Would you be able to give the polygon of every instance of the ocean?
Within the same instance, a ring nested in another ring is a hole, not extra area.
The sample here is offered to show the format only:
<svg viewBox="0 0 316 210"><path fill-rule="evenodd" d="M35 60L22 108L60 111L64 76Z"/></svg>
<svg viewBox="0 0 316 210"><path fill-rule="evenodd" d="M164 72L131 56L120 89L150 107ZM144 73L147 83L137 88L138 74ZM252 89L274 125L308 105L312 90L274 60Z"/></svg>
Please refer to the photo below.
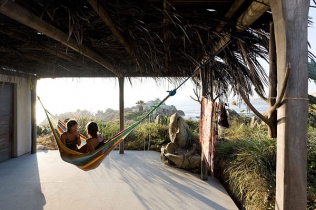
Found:
<svg viewBox="0 0 316 210"><path fill-rule="evenodd" d="M177 110L182 110L185 114L186 115L182 118L188 119L199 120L200 116L200 103L190 98L180 99L175 99L168 100L164 103L167 105L173 105L175 106ZM233 100L231 99L227 102L228 106L226 108L234 110L238 113L242 115L251 115L253 114L247 107L244 103L240 103L236 105L232 105ZM265 112L266 111L268 107L266 103L262 100L258 99L253 99L255 100L251 100L252 103L255 108L261 113ZM43 121L46 123L45 118L46 120L45 112L44 114L43 108L38 105L39 109L37 112L37 123L42 125ZM67 111L59 113L57 112L54 114L59 114L67 112ZM91 110L87 110L89 111L94 112ZM118 109L113 108L116 110Z"/></svg>
<svg viewBox="0 0 316 210"><path fill-rule="evenodd" d="M172 104L168 104L168 102L165 103L168 105L174 105L177 109L178 110L182 110L185 114L184 119L189 119L198 120L200 116L200 104L192 99L183 99L185 100L173 101ZM228 106L225 108L230 109L231 109L242 115L253 115L253 113L247 106L244 102L238 103L236 104L238 105L232 105L232 102L235 101L231 99L226 102ZM252 99L254 100L250 100L253 106L261 113L267 111L268 107L267 103L264 101L260 99Z"/></svg>

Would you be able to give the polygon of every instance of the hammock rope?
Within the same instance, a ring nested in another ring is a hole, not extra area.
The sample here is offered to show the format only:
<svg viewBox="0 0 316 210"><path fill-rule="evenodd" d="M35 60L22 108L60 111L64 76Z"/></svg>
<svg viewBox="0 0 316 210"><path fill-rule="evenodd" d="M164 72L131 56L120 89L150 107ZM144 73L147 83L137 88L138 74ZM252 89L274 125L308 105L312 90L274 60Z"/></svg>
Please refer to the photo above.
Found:
<svg viewBox="0 0 316 210"><path fill-rule="evenodd" d="M145 116L138 121L131 125L127 128L121 131L106 141L102 146L98 148L94 151L89 153L83 153L69 149L61 142L60 137L63 132L66 131L66 125L63 121L59 120L46 109L42 103L39 97L38 98L44 110L50 126L58 146L61 158L65 161L76 166L84 171L88 171L97 168L101 164L104 159L127 135L131 133L133 129L139 125L142 122L160 106L171 96L175 95L177 90L187 81L192 77L202 68L210 62L213 58L233 41L236 37L232 36L225 44L214 53L208 57L204 57L205 59L201 61L202 64L196 67L192 74L187 77L180 85L171 91L167 91L168 95L157 105L152 108ZM80 135L81 140L85 141L87 139L82 135Z"/></svg>

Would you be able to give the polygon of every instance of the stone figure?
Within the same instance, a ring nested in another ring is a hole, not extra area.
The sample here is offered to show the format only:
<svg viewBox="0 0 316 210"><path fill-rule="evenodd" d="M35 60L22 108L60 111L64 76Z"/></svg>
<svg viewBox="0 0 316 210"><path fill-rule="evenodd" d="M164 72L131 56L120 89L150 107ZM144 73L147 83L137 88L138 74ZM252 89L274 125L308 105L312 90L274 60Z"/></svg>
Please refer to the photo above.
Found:
<svg viewBox="0 0 316 210"><path fill-rule="evenodd" d="M166 164L171 165L175 165L180 168L188 170L200 170L200 164L201 158L197 151L197 144L189 145L189 128L187 124L181 116L177 112L170 117L169 131L169 135L171 142L166 145L161 147L161 160Z"/></svg>

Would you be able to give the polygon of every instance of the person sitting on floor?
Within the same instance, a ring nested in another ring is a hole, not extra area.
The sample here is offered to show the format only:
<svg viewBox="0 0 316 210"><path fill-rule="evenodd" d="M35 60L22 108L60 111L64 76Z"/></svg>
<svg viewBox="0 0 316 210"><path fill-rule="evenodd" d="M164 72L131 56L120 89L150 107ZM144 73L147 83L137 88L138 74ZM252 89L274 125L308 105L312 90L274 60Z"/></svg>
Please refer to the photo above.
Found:
<svg viewBox="0 0 316 210"><path fill-rule="evenodd" d="M66 147L72 150L76 150L79 148L76 146L80 146L81 145L80 134L78 130L78 124L76 120L75 120L72 119L67 122L67 131L64 132L61 136L61 140L64 145L66 145Z"/></svg>

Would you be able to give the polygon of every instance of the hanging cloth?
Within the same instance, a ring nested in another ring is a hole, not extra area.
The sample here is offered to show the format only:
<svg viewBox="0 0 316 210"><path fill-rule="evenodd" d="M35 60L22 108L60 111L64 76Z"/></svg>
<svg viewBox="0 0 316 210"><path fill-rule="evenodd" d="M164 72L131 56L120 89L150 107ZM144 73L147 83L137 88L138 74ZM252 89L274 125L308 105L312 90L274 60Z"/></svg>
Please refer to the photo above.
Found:
<svg viewBox="0 0 316 210"><path fill-rule="evenodd" d="M218 124L223 127L228 128L229 128L228 117L227 112L225 107L225 103L222 103L220 106L220 116Z"/></svg>
<svg viewBox="0 0 316 210"><path fill-rule="evenodd" d="M216 112L217 104L216 102L209 99L203 96L202 98L201 105L200 129L200 142L202 150L202 154L204 157L204 159L208 168L211 173L211 174L214 178L214 157L215 151L216 137L217 129L216 131L217 123L216 125L217 114Z"/></svg>

